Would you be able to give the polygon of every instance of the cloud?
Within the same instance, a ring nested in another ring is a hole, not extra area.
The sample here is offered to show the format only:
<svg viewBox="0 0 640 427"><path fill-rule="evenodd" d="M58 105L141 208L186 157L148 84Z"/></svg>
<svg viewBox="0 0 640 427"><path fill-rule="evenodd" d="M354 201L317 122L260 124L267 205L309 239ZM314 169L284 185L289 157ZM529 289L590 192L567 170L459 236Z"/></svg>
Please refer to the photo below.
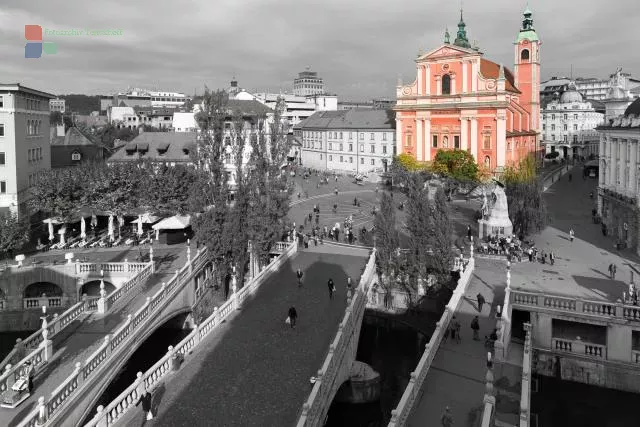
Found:
<svg viewBox="0 0 640 427"><path fill-rule="evenodd" d="M154 87L191 93L205 84L210 87L226 87L234 74L242 87L258 90L290 90L295 76L308 65L323 77L328 90L346 99L367 99L381 96L394 97L397 75L410 82L416 77L414 60L419 49L426 52L440 46L446 26L454 38L459 17L457 2L444 3L434 0L397 0L392 2L375 0L218 0L214 2L195 0L140 2L105 0L98 4L76 0L53 2L45 0L4 0L0 16L0 53L3 59L3 79L18 82L56 93L111 93L131 86ZM565 0L561 2L536 2L533 8L535 28L542 40L543 78L569 73L572 64L575 75L605 78L619 66L636 75L640 69L640 57L629 53L637 51L640 37L632 31L640 17L640 10L633 0L617 0L615 9L605 2L584 2ZM513 43L520 27L525 1L492 0L491 6L478 2L465 6L464 16L470 40L476 40L487 58L512 67ZM122 29L122 36L45 36L59 46L57 54L29 60L23 58L24 24L38 24L49 29Z"/></svg>

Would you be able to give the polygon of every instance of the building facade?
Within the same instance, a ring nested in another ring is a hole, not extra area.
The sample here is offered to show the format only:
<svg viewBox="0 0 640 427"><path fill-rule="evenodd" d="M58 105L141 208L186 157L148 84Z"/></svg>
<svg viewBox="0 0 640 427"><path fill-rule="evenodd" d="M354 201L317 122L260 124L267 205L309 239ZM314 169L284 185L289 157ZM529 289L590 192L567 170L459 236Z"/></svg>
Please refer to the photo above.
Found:
<svg viewBox="0 0 640 427"><path fill-rule="evenodd" d="M396 138L397 152L410 154L419 161L431 161L439 150L456 148L469 151L480 165L495 173L500 173L505 166L515 164L528 155L539 152L538 137L540 127L540 41L533 27L532 12L526 9L522 26L515 42L514 56L515 62L513 73L501 65L483 58L483 54L476 48L472 48L467 38L466 25L461 17L455 42L450 44L448 31L445 35L444 44L432 51L417 58L417 78L411 85L399 84L397 88L397 103L394 109L397 113Z"/></svg>
<svg viewBox="0 0 640 427"><path fill-rule="evenodd" d="M55 98L57 99L51 99L49 102L49 108L51 112L56 111L57 111L63 114L66 112L66 102L65 100L60 98Z"/></svg>
<svg viewBox="0 0 640 427"><path fill-rule="evenodd" d="M395 121L391 112L387 110L355 110L349 110L318 112L302 122L295 129L294 134L302 140L302 166L314 169L361 174L366 174L374 172L386 172L395 153Z"/></svg>
<svg viewBox="0 0 640 427"><path fill-rule="evenodd" d="M594 156L598 154L599 136L594 129L604 121L604 114L596 111L590 102L583 100L583 96L578 92L574 84L570 83L567 90L558 98L548 103L542 111L542 142L545 147L545 153L559 152L559 158L569 159Z"/></svg>
<svg viewBox="0 0 640 427"><path fill-rule="evenodd" d="M56 97L51 94L26 87L20 84L0 84L0 210L11 211L21 216L30 214L27 203L30 197L29 188L34 185L40 173L51 168L51 156L49 140L49 101Z"/></svg>
<svg viewBox="0 0 640 427"><path fill-rule="evenodd" d="M308 67L307 67L306 71L300 72L297 78L294 79L293 90L294 95L301 96L306 96L324 94L325 90L323 79L319 77L317 72L310 71Z"/></svg>
<svg viewBox="0 0 640 427"><path fill-rule="evenodd" d="M640 98L636 100L628 106L623 115L609 120L597 129L601 134L599 151L600 159L598 194L598 211L602 218L603 223L607 226L608 234L616 241L639 252L640 215Z"/></svg>
<svg viewBox="0 0 640 427"><path fill-rule="evenodd" d="M84 162L102 162L107 156L107 151L105 147L100 144L95 143L90 136L84 134L82 130L74 126L70 127L65 134L63 125L60 125L55 128L51 128L51 169L77 166Z"/></svg>

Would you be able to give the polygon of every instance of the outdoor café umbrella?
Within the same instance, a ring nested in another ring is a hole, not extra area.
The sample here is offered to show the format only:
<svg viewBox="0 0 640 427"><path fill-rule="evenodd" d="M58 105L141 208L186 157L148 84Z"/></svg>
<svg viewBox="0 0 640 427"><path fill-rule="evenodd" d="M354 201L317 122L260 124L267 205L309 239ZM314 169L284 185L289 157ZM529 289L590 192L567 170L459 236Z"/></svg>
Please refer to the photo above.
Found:
<svg viewBox="0 0 640 427"><path fill-rule="evenodd" d="M118 217L118 225L119 237L121 237L121 227L124 225L125 221L123 216L121 215L119 216Z"/></svg>
<svg viewBox="0 0 640 427"><path fill-rule="evenodd" d="M113 222L114 218L113 215L109 215L108 222L108 234L110 241L114 241L114 226Z"/></svg>
<svg viewBox="0 0 640 427"><path fill-rule="evenodd" d="M97 217L94 213L91 217L91 225L92 229L96 227L98 223Z"/></svg>
<svg viewBox="0 0 640 427"><path fill-rule="evenodd" d="M49 239L50 241L54 240L55 236L54 235L54 224L61 224L61 222L53 218L49 218L45 220L42 222L48 224Z"/></svg>
<svg viewBox="0 0 640 427"><path fill-rule="evenodd" d="M143 233L143 229L142 224L143 220L142 219L142 215L139 215L137 225L137 233L140 237Z"/></svg>
<svg viewBox="0 0 640 427"><path fill-rule="evenodd" d="M65 244L65 237L66 229L66 225L63 225L59 230L58 232L60 236L60 244L63 245Z"/></svg>
<svg viewBox="0 0 640 427"><path fill-rule="evenodd" d="M80 227L81 231L80 236L83 240L86 238L86 223L84 217L81 217L80 223Z"/></svg>

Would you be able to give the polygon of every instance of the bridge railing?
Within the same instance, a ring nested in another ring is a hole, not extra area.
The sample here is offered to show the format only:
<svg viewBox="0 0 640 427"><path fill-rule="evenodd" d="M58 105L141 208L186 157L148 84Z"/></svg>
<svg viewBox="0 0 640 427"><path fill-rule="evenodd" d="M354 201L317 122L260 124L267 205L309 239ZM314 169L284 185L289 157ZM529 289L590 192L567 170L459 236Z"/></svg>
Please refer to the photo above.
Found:
<svg viewBox="0 0 640 427"><path fill-rule="evenodd" d="M128 262L123 262L93 263L75 262L76 274L89 273L100 273L101 271L107 273L134 273L143 270L147 265L147 263L141 262Z"/></svg>
<svg viewBox="0 0 640 427"><path fill-rule="evenodd" d="M137 380L126 389L115 399L105 407L99 406L96 416L84 427L104 427L114 425L130 409L135 406L144 391L155 387L171 370L172 359L179 353L185 359L189 357L193 349L203 342L207 336L211 332L236 310L242 301L246 300L251 295L256 293L262 283L266 281L267 277L278 270L297 250L298 246L294 242L286 243L285 251L267 266L241 289L234 294L221 306L214 309L214 313L194 328L190 334L174 347L169 347L169 352L144 373L138 373Z"/></svg>
<svg viewBox="0 0 640 427"><path fill-rule="evenodd" d="M153 272L154 268L154 264L153 261L148 263L135 263L134 270L138 272L136 275L126 282L120 287L107 296L107 307L111 307L121 298L135 288L146 282Z"/></svg>
<svg viewBox="0 0 640 427"><path fill-rule="evenodd" d="M42 327L25 339L17 342L14 348L5 358L0 364L0 371L2 374L0 377L0 393L6 390L20 375L27 360L33 364L36 371L40 369L47 361L42 347L40 346L44 339ZM70 308L60 315L55 314L52 319L47 325L48 339L52 339L66 327L82 315L85 311L85 302L81 301Z"/></svg>
<svg viewBox="0 0 640 427"><path fill-rule="evenodd" d="M40 410L35 410L27 416L19 426L29 426L34 425L41 412L49 422L40 425L49 425L52 417L56 416L62 406L74 398L77 392L86 383L92 380L106 365L106 361L115 356L122 350L135 334L136 330L146 325L161 306L160 301L169 302L175 293L186 284L191 272L201 267L207 259L207 248L202 248L191 262L187 261L181 270L176 270L176 274L168 283L164 283L161 289L152 297L148 297L144 305L137 312L128 315L126 320L114 333L105 336L103 344L83 363L76 364L76 368L51 395L48 399L42 397L37 406ZM130 282L139 283L135 278L142 277L148 277L151 273L152 263L150 263ZM150 304L154 309L150 309Z"/></svg>
<svg viewBox="0 0 640 427"><path fill-rule="evenodd" d="M336 381L337 374L354 332L359 326L355 323L360 321L366 302L368 289L375 275L375 261L376 253L373 249L355 290L353 298L347 306L345 316L339 325L336 336L330 345L328 354L321 368L318 372L313 388L307 400L303 405L301 415L297 423L297 427L322 426L328 409L329 400Z"/></svg>
<svg viewBox="0 0 640 427"><path fill-rule="evenodd" d="M474 258L470 258L464 270L459 279L455 290L440 320L436 323L436 327L415 370L410 375L409 383L406 388L396 408L392 412L389 427L397 427L406 425L417 398L420 394L425 379L438 349L447 331L451 319L460 302L464 296L473 271L475 266L475 262Z"/></svg>

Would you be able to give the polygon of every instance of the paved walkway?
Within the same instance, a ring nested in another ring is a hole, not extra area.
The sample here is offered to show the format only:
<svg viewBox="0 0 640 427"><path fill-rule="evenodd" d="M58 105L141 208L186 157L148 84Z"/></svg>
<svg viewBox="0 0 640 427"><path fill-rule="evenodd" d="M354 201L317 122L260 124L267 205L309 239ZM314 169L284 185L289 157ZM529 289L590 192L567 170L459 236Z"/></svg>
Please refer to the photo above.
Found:
<svg viewBox="0 0 640 427"><path fill-rule="evenodd" d="M49 397L54 390L72 373L76 362L82 362L98 349L106 335L113 332L126 318L129 313L135 313L146 301L146 297L152 295L159 290L163 282L169 280L177 268L181 268L186 263L186 251L184 246L170 250L157 250L153 257L157 260L156 273L141 287L126 296L114 306L106 316L95 314L88 317L72 335L54 349L54 357L34 379L34 391L28 399L15 409L0 408L0 426L15 426L34 408L38 398L42 396ZM195 251L194 245L191 251Z"/></svg>
<svg viewBox="0 0 640 427"><path fill-rule="evenodd" d="M356 256L344 254L344 248L325 246L299 253L261 286L253 299L209 336L206 344L198 347L176 375L171 375L154 393L153 402L158 415L153 424L159 426L242 426L279 427L293 425L306 398L311 390L310 377L315 375L325 358L330 343L334 337L346 307L346 275L356 280L367 261L367 252L360 250L364 255ZM138 426L144 423L142 411L137 407L126 414L118 426ZM294 305L299 315L297 328L291 329L285 322L288 308ZM333 301L329 300L326 282L330 276L336 282L337 291ZM305 273L303 288L297 288L294 271L300 266Z"/></svg>
<svg viewBox="0 0 640 427"><path fill-rule="evenodd" d="M440 346L423 385L423 393L416 405L407 425L410 427L441 426L440 419L445 408L449 406L454 419L454 426L471 426L473 422L482 411L482 403L485 390L487 351L484 345L484 336L489 334L495 326L495 307L501 304L506 284L506 267L504 262L480 259L476 259L476 266L466 293L455 314L456 318L461 324L461 342L457 343L450 338ZM480 331L480 340L475 342L472 338L471 321L475 315L479 315ZM478 312L476 295L480 292L487 299L481 313Z"/></svg>

